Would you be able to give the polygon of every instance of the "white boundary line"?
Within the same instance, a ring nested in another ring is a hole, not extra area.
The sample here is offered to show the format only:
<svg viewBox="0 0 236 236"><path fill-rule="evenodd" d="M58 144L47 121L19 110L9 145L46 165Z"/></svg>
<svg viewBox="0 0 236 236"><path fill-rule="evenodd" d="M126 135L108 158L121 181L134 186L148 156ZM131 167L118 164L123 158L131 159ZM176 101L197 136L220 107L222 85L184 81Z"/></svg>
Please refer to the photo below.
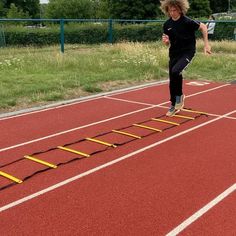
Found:
<svg viewBox="0 0 236 236"><path fill-rule="evenodd" d="M223 192L210 202L191 216L184 221L179 225L167 234L165 235L168 236L173 236L177 235L194 222L204 214L207 212L221 201L225 199L228 196L235 191L236 191L236 183L234 184Z"/></svg>
<svg viewBox="0 0 236 236"><path fill-rule="evenodd" d="M153 107L149 107L137 110L127 113L117 116L102 120L96 122L81 126L67 130L60 132L56 133L46 136L36 139L31 140L26 142L21 143L11 146L3 148L0 149L0 152L6 151L12 149L22 146L30 144L36 142L51 138L62 135L67 133L76 131L80 129L88 127L99 124L110 121L116 119L124 117L130 115L147 110L153 108L154 106Z"/></svg>
<svg viewBox="0 0 236 236"><path fill-rule="evenodd" d="M0 114L0 121L3 120L10 119L23 116L34 114L55 109L59 109L68 106L72 106L77 104L95 100L103 98L104 96L115 95L124 93L129 92L140 90L154 86L160 86L167 83L169 81L165 80L163 81L159 81L142 85L135 86L118 90L112 91L111 92L101 93L94 95L84 97L65 101L60 102L47 105L44 106L31 108L19 111L2 114Z"/></svg>
<svg viewBox="0 0 236 236"><path fill-rule="evenodd" d="M37 192L15 201L4 206L0 207L0 213L6 210L14 207L28 201L37 197L44 194L63 186L83 177L98 171L114 164L120 162L133 156L138 154L155 147L161 144L169 141L185 134L200 128L223 118L235 112L236 112L236 110L234 110L222 116L208 121L191 128L164 139L145 147L140 149L121 157L92 169L80 174L65 180L59 183Z"/></svg>
<svg viewBox="0 0 236 236"><path fill-rule="evenodd" d="M105 98L113 100L117 100L118 101L131 103L136 104L144 105L148 106L152 106L164 108L168 108L167 106L163 106L168 103L169 103L169 101L161 103L157 105L149 103L140 102L128 100L122 98L118 98L107 96L105 96ZM189 95L185 96L188 97L186 98L198 95L204 93L209 92L216 89L222 88L222 86L218 87L211 89L196 93ZM206 113L210 116L212 116L219 117L220 115L210 113ZM234 120L236 120L236 117L226 116L228 117L224 117L226 118ZM223 86L223 87L228 85L230 84L226 84L224 85Z"/></svg>
<svg viewBox="0 0 236 236"><path fill-rule="evenodd" d="M59 109L67 106L71 106L76 105L76 104L90 101L100 99L104 97L112 96L117 95L124 93L140 90L154 86L160 86L164 84L168 83L168 80L163 80L165 81L160 81L146 84L132 87L130 88L126 88L119 90L89 96L70 100L56 103L39 107L31 108L19 111L2 114L0 114L0 121L8 119L11 119L19 117L33 114L51 110L55 109ZM226 86L231 84L225 84L222 86Z"/></svg>
<svg viewBox="0 0 236 236"><path fill-rule="evenodd" d="M113 97L107 96L103 97L110 100L112 100L119 101L129 103L142 105L149 106L159 106L155 104L141 102L129 100L120 98Z"/></svg>
<svg viewBox="0 0 236 236"><path fill-rule="evenodd" d="M161 103L157 105L153 104L140 102L128 100L120 98L111 97L109 96L105 96L105 98L113 100L116 100L129 103L144 105L151 106L159 107L163 108L167 108L169 107L165 106L164 105L169 103L169 101ZM230 85L231 84L224 84L224 85L206 90L196 93L189 95L186 96L186 98L194 96L214 90ZM210 116L218 117L221 115L216 114L206 113ZM236 117L232 117L228 116L224 118L232 119L236 119Z"/></svg>
<svg viewBox="0 0 236 236"><path fill-rule="evenodd" d="M122 101L133 103L135 103L143 105L152 105L159 106L164 105L169 103L169 101L167 101L157 105L153 104L139 102L133 101L128 100L119 98L114 98L109 96L105 96L105 98L117 100ZM214 90L216 90L226 86L228 86L231 84L226 84L222 85L209 89L199 92L188 95L185 97L190 97L205 93L210 92Z"/></svg>
<svg viewBox="0 0 236 236"><path fill-rule="evenodd" d="M107 99L116 100L129 103L138 104L142 105L151 106L163 108L167 108L169 107L164 105L167 103L169 102L164 102L161 104L156 105L147 103L140 102L134 101L123 99L110 97L106 97ZM221 116L222 115L210 113L207 113L207 115L217 117ZM236 120L236 117L226 116L228 117L224 117L226 118ZM188 97L187 95L186 97Z"/></svg>
<svg viewBox="0 0 236 236"><path fill-rule="evenodd" d="M142 105L146 104L144 105L151 106L149 107L137 110L127 113L117 116L113 117L103 120L88 124L83 126L77 127L71 129L56 133L46 136L40 138L17 144L3 148L0 149L0 153L4 151L5 151L16 148L26 145L36 142L51 138L62 135L67 133L76 131L80 129L103 123L109 121L120 118L130 115L140 112L157 107L161 107L162 105L170 103L169 102L169 101L159 104L155 105L142 103ZM204 93L214 90L227 86L231 84L225 84L214 88L209 89L187 96L195 96ZM122 100L127 102L129 101L127 100ZM108 99L112 99L114 98L110 98Z"/></svg>

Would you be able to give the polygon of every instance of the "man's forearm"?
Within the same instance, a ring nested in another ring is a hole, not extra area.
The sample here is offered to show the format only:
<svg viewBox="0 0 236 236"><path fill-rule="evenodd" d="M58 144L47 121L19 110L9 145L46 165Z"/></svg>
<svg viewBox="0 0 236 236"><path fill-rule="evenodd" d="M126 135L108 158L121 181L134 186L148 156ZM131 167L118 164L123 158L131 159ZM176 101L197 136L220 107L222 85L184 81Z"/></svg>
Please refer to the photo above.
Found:
<svg viewBox="0 0 236 236"><path fill-rule="evenodd" d="M200 23L200 25L199 29L201 32L203 37L204 45L204 52L210 54L211 54L211 48L208 41L208 33L206 25L202 23Z"/></svg>
<svg viewBox="0 0 236 236"><path fill-rule="evenodd" d="M200 28L199 28L202 34L203 38L204 44L208 44L208 35L207 26L205 24L201 23L200 26Z"/></svg>

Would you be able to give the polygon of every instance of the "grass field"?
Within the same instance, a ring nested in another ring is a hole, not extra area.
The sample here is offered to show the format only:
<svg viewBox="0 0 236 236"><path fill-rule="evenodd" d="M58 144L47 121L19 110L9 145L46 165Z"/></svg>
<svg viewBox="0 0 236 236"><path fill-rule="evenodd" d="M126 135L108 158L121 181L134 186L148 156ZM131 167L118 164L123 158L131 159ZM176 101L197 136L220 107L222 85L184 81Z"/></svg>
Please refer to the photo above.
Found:
<svg viewBox="0 0 236 236"><path fill-rule="evenodd" d="M154 43L121 43L110 45L106 44L102 45L66 45L64 54L59 53L59 46L43 48L1 48L0 69L0 113L8 112L51 103L63 100L76 98L96 93L103 92L159 80L168 79L168 48L164 46L158 41ZM197 53L193 62L185 73L185 78L227 82L236 80L236 41L230 41L212 42L211 44L213 53L210 57L203 54L203 44L200 40L197 44Z"/></svg>

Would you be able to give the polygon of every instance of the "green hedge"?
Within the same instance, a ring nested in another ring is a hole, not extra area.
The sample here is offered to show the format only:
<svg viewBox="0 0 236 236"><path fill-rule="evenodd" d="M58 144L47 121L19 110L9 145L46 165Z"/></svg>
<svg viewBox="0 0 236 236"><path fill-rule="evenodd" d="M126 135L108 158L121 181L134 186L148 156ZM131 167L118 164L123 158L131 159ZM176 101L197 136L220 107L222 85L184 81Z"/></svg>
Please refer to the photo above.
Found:
<svg viewBox="0 0 236 236"><path fill-rule="evenodd" d="M234 38L234 31L236 27L236 22L229 23L219 22L217 23L216 24L214 34L214 39L217 40L223 40L221 39L229 40L233 40Z"/></svg>
<svg viewBox="0 0 236 236"><path fill-rule="evenodd" d="M11 26L5 25L4 29L6 41L7 46L16 46L14 45L22 46L35 45L33 46L54 45L60 43L60 24L50 24L43 28L31 28L23 26ZM90 44L105 43L109 42L109 34L108 23L65 23L64 28L65 44L75 44L79 43ZM135 24L122 24L114 23L112 30L112 42L129 41L140 42L160 40L162 33L162 23L157 23ZM234 40L234 30L236 27L236 22L232 22L227 23L223 22L217 22L215 30L214 39L219 40L227 39L228 40ZM199 32L197 36L200 36Z"/></svg>
<svg viewBox="0 0 236 236"><path fill-rule="evenodd" d="M48 45L59 44L60 40L60 26L51 24L44 28L31 28L23 26L18 26L4 27L6 42L8 46L15 46L13 45L24 46L30 45L39 46ZM86 23L80 23L76 24L74 23L72 24L65 24L64 29L64 34L65 44L72 44L83 43L88 44L101 43L105 43L109 42L109 31L107 23L98 24ZM112 29L112 38L113 42L128 41L154 41L161 38L162 31L162 23L136 24L125 24L121 25L115 22Z"/></svg>
<svg viewBox="0 0 236 236"><path fill-rule="evenodd" d="M73 24L73 26L67 25L65 25L65 43L74 44L80 43L89 44L105 43L108 42L108 28L107 24L102 25L86 24L78 24L80 25Z"/></svg>
<svg viewBox="0 0 236 236"><path fill-rule="evenodd" d="M59 44L60 40L60 34L59 27L57 30L55 27L51 28L31 28L23 26L10 26L6 27L8 28L4 27L5 37L6 42L7 46L26 46L30 45L39 46L57 44Z"/></svg>
<svg viewBox="0 0 236 236"><path fill-rule="evenodd" d="M146 24L140 24L114 25L113 30L113 40L114 42L127 41L141 42L152 41L160 40L162 35L162 23L150 23Z"/></svg>

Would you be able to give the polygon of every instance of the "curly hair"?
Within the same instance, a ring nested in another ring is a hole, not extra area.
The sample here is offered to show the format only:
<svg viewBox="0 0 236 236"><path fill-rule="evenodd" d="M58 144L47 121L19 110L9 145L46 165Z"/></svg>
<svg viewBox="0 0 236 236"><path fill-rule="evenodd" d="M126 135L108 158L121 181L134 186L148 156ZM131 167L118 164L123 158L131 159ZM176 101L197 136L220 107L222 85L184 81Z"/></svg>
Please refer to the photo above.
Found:
<svg viewBox="0 0 236 236"><path fill-rule="evenodd" d="M189 8L189 4L188 0L162 0L160 1L161 5L160 8L164 14L169 16L169 15L168 11L169 7L176 7L180 9L183 15L185 15L187 12Z"/></svg>

